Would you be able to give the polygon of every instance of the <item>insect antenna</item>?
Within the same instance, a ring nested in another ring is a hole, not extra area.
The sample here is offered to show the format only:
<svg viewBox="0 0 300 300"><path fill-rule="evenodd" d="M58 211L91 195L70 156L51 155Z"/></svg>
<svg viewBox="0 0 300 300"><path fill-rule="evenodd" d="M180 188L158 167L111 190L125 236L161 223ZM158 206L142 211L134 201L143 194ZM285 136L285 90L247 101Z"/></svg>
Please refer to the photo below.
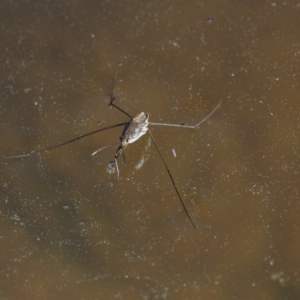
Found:
<svg viewBox="0 0 300 300"><path fill-rule="evenodd" d="M121 144L118 148L114 156L114 160L117 172L117 179L119 180L120 175L119 170L118 164L117 160L120 154L124 152L124 150L128 145L129 144L123 145Z"/></svg>
<svg viewBox="0 0 300 300"><path fill-rule="evenodd" d="M103 147L93 152L92 155L93 156L100 152L101 151L111 146L118 144L119 143L112 143L114 144L110 144Z"/></svg>

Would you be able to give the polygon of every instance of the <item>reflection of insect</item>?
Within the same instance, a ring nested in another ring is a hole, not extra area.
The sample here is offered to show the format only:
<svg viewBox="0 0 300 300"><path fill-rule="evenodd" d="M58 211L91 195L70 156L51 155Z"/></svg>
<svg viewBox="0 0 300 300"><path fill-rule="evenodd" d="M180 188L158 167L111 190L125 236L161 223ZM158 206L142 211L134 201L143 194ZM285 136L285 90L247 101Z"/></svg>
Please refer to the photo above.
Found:
<svg viewBox="0 0 300 300"><path fill-rule="evenodd" d="M57 145L31 152L26 154L15 156L8 157L8 159L13 158L18 158L27 157L33 155L33 154L51 150L68 144L86 137L96 133L117 127L124 126L122 134L120 137L120 144L114 156L114 161L116 168L117 174L117 178L119 178L119 170L117 160L121 152L124 156L124 149L130 144L138 140L142 136L148 132L159 154L166 169L179 199L183 208L193 227L196 228L196 227L190 215L189 214L180 194L172 175L154 138L148 127L149 125L158 126L178 127L183 128L189 128L194 129L209 118L220 106L221 102L216 106L210 114L194 126L189 126L185 124L178 125L176 124L156 123L148 122L149 114L142 112L135 117L133 117L128 113L116 105L114 103L115 99L114 92L114 85L113 87L109 105L114 107L130 118L128 122L121 123L98 129L94 131L79 136L75 138ZM108 146L106 146L92 153L92 155L97 153Z"/></svg>

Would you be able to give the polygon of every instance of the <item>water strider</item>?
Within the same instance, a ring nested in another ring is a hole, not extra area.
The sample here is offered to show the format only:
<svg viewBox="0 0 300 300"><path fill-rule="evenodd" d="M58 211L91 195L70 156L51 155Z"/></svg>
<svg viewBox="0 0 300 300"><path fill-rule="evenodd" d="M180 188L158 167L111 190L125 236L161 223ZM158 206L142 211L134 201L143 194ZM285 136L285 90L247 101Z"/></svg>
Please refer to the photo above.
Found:
<svg viewBox="0 0 300 300"><path fill-rule="evenodd" d="M221 106L221 102L213 109L211 113L198 123L195 125L187 125L183 124L179 125L175 124L159 123L155 123L149 122L149 114L142 112L134 117L119 107L114 103L115 99L114 92L114 84L113 86L109 106L112 106L126 115L131 119L127 122L120 123L102 128L96 130L79 136L70 140L47 148L45 148L21 155L7 157L7 159L27 157L32 155L36 153L39 153L47 151L63 146L81 139L96 133L118 127L125 126L120 137L120 144L114 156L114 160L117 172L117 177L119 180L119 174L120 174L117 161L118 158L121 153L124 155L124 149L130 144L136 141L145 134L148 133L156 148L161 158L165 168L170 178L174 188L185 212L193 227L196 228L195 224L192 219L183 201L176 184L171 173L159 148L151 132L148 127L149 125L156 126L178 127L183 128L187 128L194 129L204 122ZM93 155L106 148L112 145L108 145L99 149L92 154Z"/></svg>

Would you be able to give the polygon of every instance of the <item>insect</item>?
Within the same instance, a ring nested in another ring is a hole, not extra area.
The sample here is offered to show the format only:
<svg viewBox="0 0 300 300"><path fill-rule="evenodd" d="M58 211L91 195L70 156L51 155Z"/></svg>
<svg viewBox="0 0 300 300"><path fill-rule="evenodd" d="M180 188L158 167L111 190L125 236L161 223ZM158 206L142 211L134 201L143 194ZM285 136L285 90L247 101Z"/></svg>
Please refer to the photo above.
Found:
<svg viewBox="0 0 300 300"><path fill-rule="evenodd" d="M178 124L157 123L149 122L149 114L144 112L139 113L135 118L114 103L116 99L114 95L114 87L117 75L116 74L111 94L109 105L115 108L130 118L129 122L124 122L101 128L85 134L78 136L77 137L62 143L46 148L15 156L7 157L7 159L27 157L34 154L52 150L79 140L91 135L117 127L124 126L120 139L120 143L114 155L114 161L117 173L117 177L119 180L120 174L117 160L120 154L124 155L124 151L128 146L129 144L133 143L147 133L149 134L162 161L178 197L185 213L193 227L197 228L189 213L184 203L174 179L168 166L151 132L148 127L149 125L154 126L163 126L195 129L204 122L221 106L221 102L203 119L195 125ZM93 155L110 146L109 145L99 149L92 154Z"/></svg>

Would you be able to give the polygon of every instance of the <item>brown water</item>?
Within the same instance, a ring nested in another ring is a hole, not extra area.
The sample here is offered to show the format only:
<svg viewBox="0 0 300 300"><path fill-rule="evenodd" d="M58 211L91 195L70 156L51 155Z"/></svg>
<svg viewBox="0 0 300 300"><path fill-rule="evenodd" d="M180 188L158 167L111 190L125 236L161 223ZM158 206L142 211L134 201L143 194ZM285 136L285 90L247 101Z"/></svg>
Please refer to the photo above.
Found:
<svg viewBox="0 0 300 300"><path fill-rule="evenodd" d="M155 122L195 124L203 118L222 100L222 106L206 123L196 130L161 127L153 127L152 132L158 143L197 228L193 229L184 213L164 167L149 137L145 136L126 150L126 165L119 159L121 179L117 182L115 174L110 175L107 168L117 146L106 149L92 158L91 153L101 147L118 141L122 128L105 131L56 150L25 159L1 161L0 254L0 299L300 299L300 268L299 137L300 120L299 85L300 6L298 2L244 1L152 1L74 1L61 3L54 1L7 1L1 4L1 80L1 155L6 156L20 154L59 143L95 129L129 120L126 116L108 106L114 75L119 72L115 88L116 103L134 116L142 111L150 113L150 121Z"/></svg>

